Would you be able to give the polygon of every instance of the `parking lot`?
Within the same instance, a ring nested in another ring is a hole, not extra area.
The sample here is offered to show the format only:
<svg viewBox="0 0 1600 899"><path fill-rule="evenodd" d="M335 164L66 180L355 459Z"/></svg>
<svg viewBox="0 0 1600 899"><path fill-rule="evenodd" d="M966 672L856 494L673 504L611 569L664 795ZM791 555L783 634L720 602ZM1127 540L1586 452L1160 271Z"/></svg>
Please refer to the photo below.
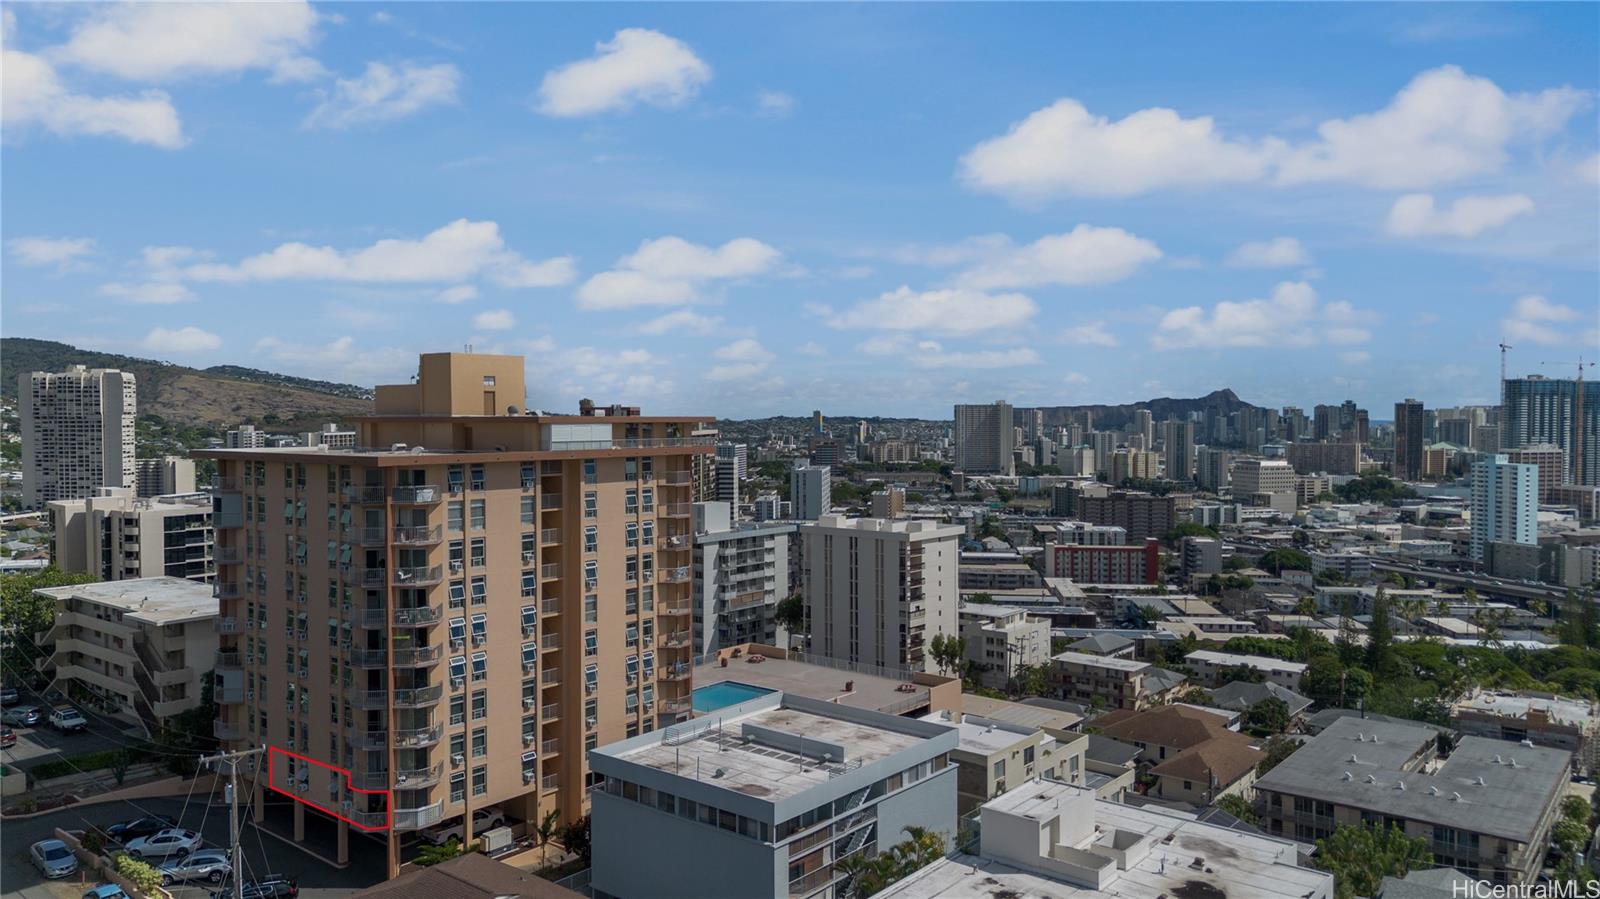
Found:
<svg viewBox="0 0 1600 899"><path fill-rule="evenodd" d="M184 827L202 832L208 847L225 847L228 840L227 807L211 805L198 797L187 802L181 798L139 800L137 805L122 802L70 808L35 818L0 822L0 896L28 899L76 899L92 884L80 873L61 881L46 884L28 859L28 848L35 842L52 837L55 829L81 830L89 826L104 826L148 814L171 815ZM246 818L241 836L241 852L246 877L271 872L295 876L305 899L332 899L384 880L384 861L381 843L351 835L350 867L340 869L324 863L271 834L261 832ZM291 812L286 805L271 805L268 812L277 830L287 830ZM175 887L175 899L206 899L208 886Z"/></svg>

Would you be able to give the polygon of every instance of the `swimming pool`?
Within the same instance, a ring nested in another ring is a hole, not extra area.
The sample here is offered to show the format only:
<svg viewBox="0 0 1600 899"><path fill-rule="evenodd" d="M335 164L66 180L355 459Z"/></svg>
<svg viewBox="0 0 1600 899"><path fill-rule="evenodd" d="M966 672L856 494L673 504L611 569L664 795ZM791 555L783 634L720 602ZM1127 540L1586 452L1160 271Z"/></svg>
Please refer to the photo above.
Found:
<svg viewBox="0 0 1600 899"><path fill-rule="evenodd" d="M692 693L692 708L695 713L704 713L746 701L775 691L770 689L732 681L723 681L694 689Z"/></svg>

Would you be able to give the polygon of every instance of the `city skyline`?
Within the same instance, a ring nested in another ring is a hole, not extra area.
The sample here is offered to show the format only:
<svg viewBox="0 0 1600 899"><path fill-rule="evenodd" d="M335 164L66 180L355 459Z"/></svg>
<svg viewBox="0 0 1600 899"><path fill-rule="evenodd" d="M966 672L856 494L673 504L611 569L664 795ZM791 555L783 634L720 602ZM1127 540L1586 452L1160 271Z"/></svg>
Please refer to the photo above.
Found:
<svg viewBox="0 0 1600 899"><path fill-rule="evenodd" d="M532 406L569 409L581 397L745 418L829 408L944 419L952 402L1071 405L1199 396L1223 386L1266 408L1352 399L1378 416L1408 395L1434 407L1498 401L1496 343L1511 343L1510 373L1570 377L1578 355L1595 347L1600 283L1590 235L1599 232L1594 7L1171 7L1154 22L1134 7L1024 7L1002 20L966 8L602 7L284 5L212 9L187 29L195 43L165 36L162 7L16 5L5 10L7 332L204 367L225 362L368 385L409 378L417 351L521 352L565 377L530 384Z"/></svg>

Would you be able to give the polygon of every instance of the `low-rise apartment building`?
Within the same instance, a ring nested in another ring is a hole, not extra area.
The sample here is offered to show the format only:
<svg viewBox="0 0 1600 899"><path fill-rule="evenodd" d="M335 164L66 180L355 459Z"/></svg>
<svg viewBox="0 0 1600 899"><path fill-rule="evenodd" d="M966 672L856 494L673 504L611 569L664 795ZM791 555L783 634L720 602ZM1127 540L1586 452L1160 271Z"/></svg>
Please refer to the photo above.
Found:
<svg viewBox="0 0 1600 899"><path fill-rule="evenodd" d="M725 502L707 502L694 504L694 562L692 639L696 656L744 643L780 644L776 614L777 604L792 593L790 578L790 543L797 527L792 523L774 522L743 524L735 522L731 505Z"/></svg>
<svg viewBox="0 0 1600 899"><path fill-rule="evenodd" d="M56 565L67 572L92 574L104 581L169 576L209 583L215 576L214 541L211 497L203 493L137 498L132 488L99 488L88 498L50 501L46 506L54 529L53 557Z"/></svg>
<svg viewBox="0 0 1600 899"><path fill-rule="evenodd" d="M1184 682L1183 676L1142 661L1067 651L1052 656L1052 683L1058 698L1095 708L1120 709L1140 709L1158 704L1175 692Z"/></svg>
<svg viewBox="0 0 1600 899"><path fill-rule="evenodd" d="M1129 546L1107 545L1051 544L1045 550L1046 575L1051 578L1066 578L1079 583L1096 584L1156 584L1160 574L1160 547L1158 539L1148 539L1143 544Z"/></svg>
<svg viewBox="0 0 1600 899"><path fill-rule="evenodd" d="M1456 701L1451 707L1451 725L1463 734L1520 743L1526 739L1535 745L1561 749L1572 753L1574 768L1584 774L1596 772L1597 732L1600 721L1594 702L1542 693L1478 690Z"/></svg>
<svg viewBox="0 0 1600 899"><path fill-rule="evenodd" d="M965 659L973 665L978 682L986 687L1003 690L1014 677L1021 666L1047 664L1051 654L1051 626L1047 619L1030 617L1026 609L985 603L969 603L960 606L961 636L965 641Z"/></svg>
<svg viewBox="0 0 1600 899"><path fill-rule="evenodd" d="M930 864L874 895L880 899L994 899L998 897L1046 897L1072 899L1113 896L1129 899L1247 896L1251 899L1330 899L1334 894L1334 875L1299 865L1299 848L1288 840L1196 820L1196 816L1152 806L1132 806L1097 798L1093 789L1042 780L1025 783L984 805L980 811L981 844L976 854L958 853Z"/></svg>
<svg viewBox="0 0 1600 899"><path fill-rule="evenodd" d="M1088 735L1073 734L1065 742L1039 728L973 714L955 714L945 711L927 715L922 719L952 727L959 734L959 744L950 754L957 767L958 812L963 816L1011 787L1039 777L1083 786L1086 776L1085 755L1088 743Z"/></svg>
<svg viewBox="0 0 1600 899"><path fill-rule="evenodd" d="M1207 650L1198 650L1188 654L1184 659L1205 686L1215 687L1224 682L1221 675L1230 669L1243 668L1258 672L1264 680L1293 691L1297 691L1308 664L1266 657Z"/></svg>
<svg viewBox="0 0 1600 899"><path fill-rule="evenodd" d="M1255 782L1263 825L1270 833L1308 843L1329 836L1339 825L1399 826L1410 836L1428 841L1435 865L1453 867L1473 877L1501 884L1531 884L1541 869L1570 776L1571 754L1562 750L1516 744L1474 736L1463 737L1445 760L1438 757L1438 732L1427 725L1342 716Z"/></svg>
<svg viewBox="0 0 1600 899"><path fill-rule="evenodd" d="M53 677L55 686L70 697L81 691L110 705L118 714L141 721L153 736L167 718L201 705L203 685L211 678L219 638L215 628L218 604L209 585L175 577L150 577L42 589L36 592L56 606L53 626L37 639L40 645L54 644L54 653L40 662Z"/></svg>
<svg viewBox="0 0 1600 899"><path fill-rule="evenodd" d="M720 895L745 899L843 896L847 871L837 864L846 857L872 857L905 838L905 826L924 827L953 842L957 828L956 768L951 759L960 735L949 725L895 716L774 692L730 706L685 723L601 747L590 755L598 786L591 799L592 887L596 897L695 899ZM708 863L686 866L685 859Z"/></svg>
<svg viewBox="0 0 1600 899"><path fill-rule="evenodd" d="M1226 717L1210 711L1184 705L1168 705L1141 711L1115 710L1095 719L1092 724L1100 735L1139 747L1141 768L1155 781L1147 795L1164 801L1204 807L1228 795L1237 794L1248 798L1255 779L1255 768L1263 756L1249 738L1228 728Z"/></svg>
<svg viewBox="0 0 1600 899"><path fill-rule="evenodd" d="M1043 582L1040 573L1030 565L1022 562L962 566L959 575L959 589L964 592L1014 591L1041 587Z"/></svg>

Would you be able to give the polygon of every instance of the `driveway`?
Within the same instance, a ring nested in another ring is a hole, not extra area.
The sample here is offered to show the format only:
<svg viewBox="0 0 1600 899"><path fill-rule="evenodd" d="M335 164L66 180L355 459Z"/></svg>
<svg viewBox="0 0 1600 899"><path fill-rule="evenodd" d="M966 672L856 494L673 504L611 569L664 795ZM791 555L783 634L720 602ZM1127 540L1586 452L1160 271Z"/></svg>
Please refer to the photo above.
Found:
<svg viewBox="0 0 1600 899"><path fill-rule="evenodd" d="M74 704L88 719L87 730L73 734L63 734L51 728L44 722L32 727L12 727L18 738L16 745L0 752L0 759L22 770L30 770L34 765L65 756L72 756L112 749L146 739L142 726L114 718L102 712ZM54 705L63 703L24 690L19 702L7 707L30 705L41 709L47 716Z"/></svg>
<svg viewBox="0 0 1600 899"><path fill-rule="evenodd" d="M211 806L197 799L187 803L181 798L139 800L137 805L121 802L75 807L29 819L13 819L0 822L0 896L28 899L77 899L87 887L82 873L62 882L44 883L27 859L28 847L34 842L52 837L55 828L75 830L91 825L102 826L146 814L166 814L179 819L180 825L203 832L208 846L221 847L228 845L227 806ZM271 835L258 832L246 813L240 839L246 877L269 872L289 874L298 878L303 899L335 899L384 880L383 854L373 844L351 838L351 865L344 869L334 868ZM202 886L176 889L176 899L205 899L207 892ZM272 815L287 814L287 810L275 809Z"/></svg>

